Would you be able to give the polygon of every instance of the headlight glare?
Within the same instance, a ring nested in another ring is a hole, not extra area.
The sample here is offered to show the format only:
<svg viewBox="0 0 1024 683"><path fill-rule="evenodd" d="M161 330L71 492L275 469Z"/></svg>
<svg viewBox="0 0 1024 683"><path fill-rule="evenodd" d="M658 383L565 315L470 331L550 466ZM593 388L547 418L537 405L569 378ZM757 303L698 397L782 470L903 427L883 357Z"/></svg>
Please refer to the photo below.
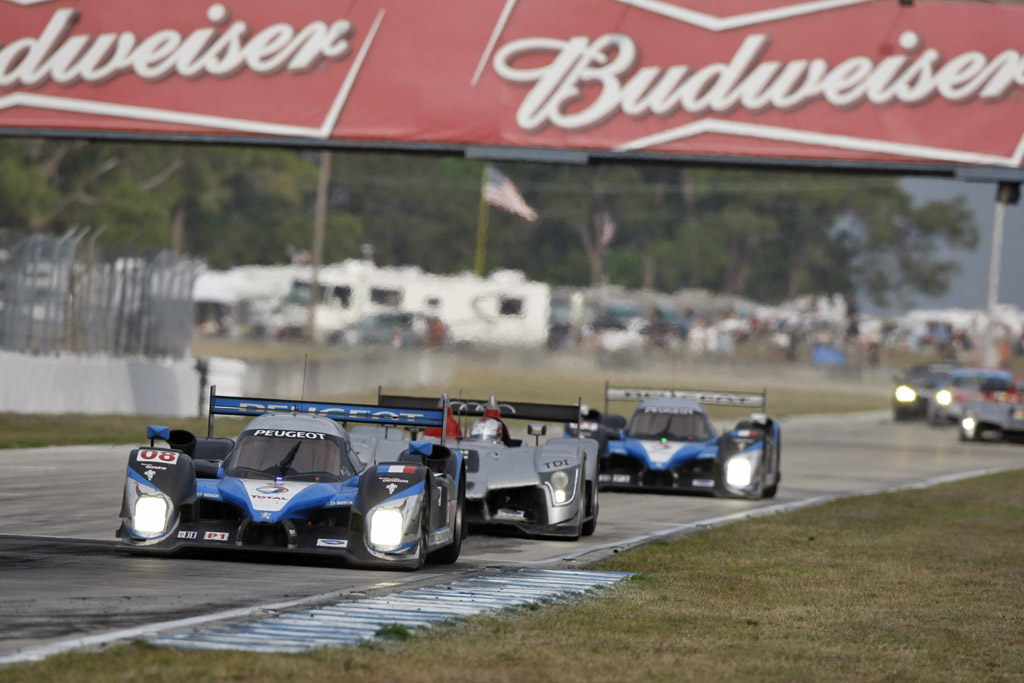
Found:
<svg viewBox="0 0 1024 683"><path fill-rule="evenodd" d="M137 532L145 534L157 534L165 532L169 506L167 500L161 496L141 496L135 502L132 526Z"/></svg>
<svg viewBox="0 0 1024 683"><path fill-rule="evenodd" d="M961 423L962 427L965 431L969 432L975 429L976 425L976 421L972 417L968 416L963 419Z"/></svg>
<svg viewBox="0 0 1024 683"><path fill-rule="evenodd" d="M935 399L938 404L944 406L949 406L952 402L952 393L948 390L944 389L937 392L935 396Z"/></svg>
<svg viewBox="0 0 1024 683"><path fill-rule="evenodd" d="M730 486L739 487L744 487L750 485L753 471L752 463L746 457L734 457L726 462L726 481Z"/></svg>
<svg viewBox="0 0 1024 683"><path fill-rule="evenodd" d="M895 389L895 397L897 401L905 403L913 402L917 396L916 391L910 387L905 385L901 385Z"/></svg>
<svg viewBox="0 0 1024 683"><path fill-rule="evenodd" d="M383 550L392 550L401 546L404 524L404 516L401 510L394 508L378 508L371 513L369 520L369 542L373 547Z"/></svg>

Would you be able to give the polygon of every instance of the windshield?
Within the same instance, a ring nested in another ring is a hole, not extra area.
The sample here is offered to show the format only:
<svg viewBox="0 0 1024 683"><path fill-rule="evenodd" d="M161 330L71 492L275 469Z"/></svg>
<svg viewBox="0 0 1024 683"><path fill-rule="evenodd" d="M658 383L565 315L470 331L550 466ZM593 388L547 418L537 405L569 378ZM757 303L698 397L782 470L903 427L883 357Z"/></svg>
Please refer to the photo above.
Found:
<svg viewBox="0 0 1024 683"><path fill-rule="evenodd" d="M953 378L952 385L957 388L968 389L981 389L984 385L985 391L1005 391L1010 389L1012 383L1009 379L997 377L988 377L980 375L972 376L959 376Z"/></svg>
<svg viewBox="0 0 1024 683"><path fill-rule="evenodd" d="M337 436L313 432L259 429L242 434L229 457L225 471L228 476L242 478L281 478L299 481L335 482L352 477L356 471Z"/></svg>
<svg viewBox="0 0 1024 683"><path fill-rule="evenodd" d="M629 438L641 440L651 440L664 439L672 441L682 441L705 440L710 439L713 435L703 414L692 411L659 412L647 410L635 413L626 433Z"/></svg>

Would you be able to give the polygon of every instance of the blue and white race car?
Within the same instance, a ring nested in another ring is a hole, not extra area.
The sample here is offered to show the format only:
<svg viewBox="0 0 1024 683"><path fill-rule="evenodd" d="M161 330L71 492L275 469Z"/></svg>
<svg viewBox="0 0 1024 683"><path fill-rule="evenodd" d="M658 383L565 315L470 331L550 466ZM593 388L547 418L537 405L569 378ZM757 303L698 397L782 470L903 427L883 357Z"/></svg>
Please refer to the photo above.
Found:
<svg viewBox="0 0 1024 683"><path fill-rule="evenodd" d="M769 498L775 496L780 482L780 455L781 437L779 424L763 413L755 413L727 433L717 434L704 409L704 405L765 408L766 395L753 393L630 388L606 386L606 401L640 401L621 437L609 440L606 454L600 461L599 481L603 489L672 491L741 498Z"/></svg>
<svg viewBox="0 0 1024 683"><path fill-rule="evenodd" d="M296 553L335 557L354 566L418 569L426 562L453 563L458 559L464 534L465 466L462 453L445 446L444 409L430 410L219 396L211 389L209 435L197 437L189 431L150 426L150 444L130 451L118 534L127 550L164 553L193 548ZM441 428L441 442L411 442L389 462L364 462L354 448L346 423ZM236 439L213 437L213 415L253 416ZM155 446L156 439L166 440L168 447Z"/></svg>

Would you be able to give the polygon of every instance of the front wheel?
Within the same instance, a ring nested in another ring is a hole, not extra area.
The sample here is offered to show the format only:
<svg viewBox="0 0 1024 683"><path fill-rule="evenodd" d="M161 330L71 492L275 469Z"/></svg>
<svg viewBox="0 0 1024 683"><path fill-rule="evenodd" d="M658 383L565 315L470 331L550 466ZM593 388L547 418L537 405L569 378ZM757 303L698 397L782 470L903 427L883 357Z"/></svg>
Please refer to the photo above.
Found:
<svg viewBox="0 0 1024 683"><path fill-rule="evenodd" d="M599 505L598 496L598 487L595 481L590 487L590 492L588 496L588 507L592 512L592 516L589 520L585 520L582 526L582 536L592 536L596 530L597 525Z"/></svg>
<svg viewBox="0 0 1024 683"><path fill-rule="evenodd" d="M774 498L776 495L779 483L781 479L781 472L780 467L781 455L780 453L776 455L775 468L774 470L775 474L774 482L769 486L764 486L762 497L765 498Z"/></svg>
<svg viewBox="0 0 1024 683"><path fill-rule="evenodd" d="M457 493L457 501L454 519L452 521L452 543L430 554L430 561L441 564L451 564L456 562L461 552L462 541L466 535L466 526L464 520L465 486L465 471L464 466L460 476L460 481Z"/></svg>

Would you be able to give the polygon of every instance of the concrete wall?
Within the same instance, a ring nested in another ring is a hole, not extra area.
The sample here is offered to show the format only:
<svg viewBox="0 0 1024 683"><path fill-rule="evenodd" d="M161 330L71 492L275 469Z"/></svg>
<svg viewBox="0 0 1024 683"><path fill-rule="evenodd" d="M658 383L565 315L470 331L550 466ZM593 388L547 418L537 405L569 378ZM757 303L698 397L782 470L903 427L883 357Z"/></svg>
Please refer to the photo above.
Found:
<svg viewBox="0 0 1024 683"><path fill-rule="evenodd" d="M199 376L193 361L164 362L142 359L121 359L69 356L37 356L0 351L0 412L32 414L131 414L178 417L195 416L198 410Z"/></svg>
<svg viewBox="0 0 1024 683"><path fill-rule="evenodd" d="M0 412L27 414L106 414L187 417L198 415L209 404L205 393L200 397L200 375L194 360L167 362L70 356L40 356L0 352ZM395 391L425 385L445 385L455 366L455 355L426 350L403 353L369 352L332 360L242 361L231 359L208 359L207 383L216 385L219 394L277 398L332 397L375 391L379 385Z"/></svg>

